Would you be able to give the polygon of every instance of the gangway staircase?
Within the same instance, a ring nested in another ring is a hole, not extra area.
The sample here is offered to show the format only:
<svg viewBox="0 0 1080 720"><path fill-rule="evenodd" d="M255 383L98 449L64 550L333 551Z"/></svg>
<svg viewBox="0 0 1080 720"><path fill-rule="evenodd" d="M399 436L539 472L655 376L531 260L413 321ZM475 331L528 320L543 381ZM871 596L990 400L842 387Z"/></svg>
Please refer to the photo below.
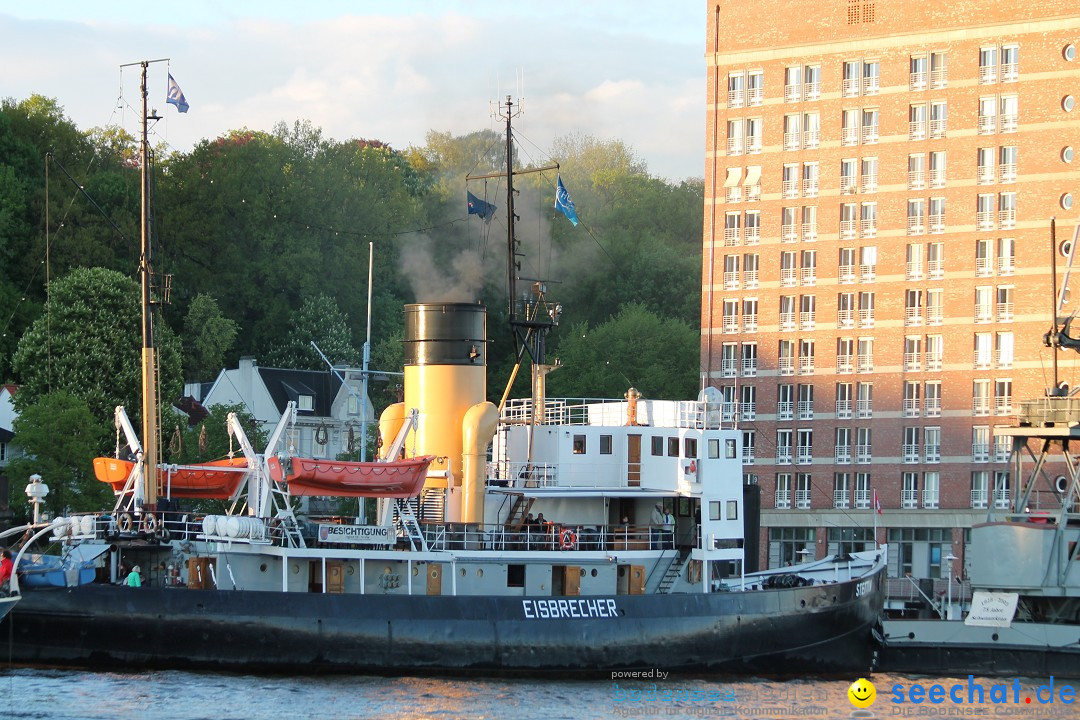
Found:
<svg viewBox="0 0 1080 720"><path fill-rule="evenodd" d="M672 558L667 568L658 585L657 593L662 594L669 594L671 589L679 578L685 565L686 561L690 554L689 548L681 548Z"/></svg>
<svg viewBox="0 0 1080 720"><path fill-rule="evenodd" d="M527 497L522 493L509 493L514 499L504 525L507 530L514 532L519 532L523 525L528 514L536 499L533 497Z"/></svg>

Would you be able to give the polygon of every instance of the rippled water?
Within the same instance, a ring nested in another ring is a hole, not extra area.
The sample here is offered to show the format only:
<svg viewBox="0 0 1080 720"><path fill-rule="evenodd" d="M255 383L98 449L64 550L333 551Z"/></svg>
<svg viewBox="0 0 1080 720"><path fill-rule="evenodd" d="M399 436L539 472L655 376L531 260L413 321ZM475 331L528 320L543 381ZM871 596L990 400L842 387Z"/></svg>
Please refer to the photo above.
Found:
<svg viewBox="0 0 1080 720"><path fill-rule="evenodd" d="M889 689L898 684L908 693L914 684L967 684L969 680L873 675L879 699L867 710L853 708L846 693L851 680L769 680L710 678L623 679L604 681L333 676L255 676L221 673L170 672L120 673L6 667L0 670L0 717L19 719L114 720L121 717L154 720L248 720L252 718L328 719L369 718L409 719L416 718L544 718L549 720L616 717L859 718L959 716L1080 718L1077 706L1008 704L894 704ZM1046 680L1024 680L1021 699ZM987 689L1003 680L975 679Z"/></svg>

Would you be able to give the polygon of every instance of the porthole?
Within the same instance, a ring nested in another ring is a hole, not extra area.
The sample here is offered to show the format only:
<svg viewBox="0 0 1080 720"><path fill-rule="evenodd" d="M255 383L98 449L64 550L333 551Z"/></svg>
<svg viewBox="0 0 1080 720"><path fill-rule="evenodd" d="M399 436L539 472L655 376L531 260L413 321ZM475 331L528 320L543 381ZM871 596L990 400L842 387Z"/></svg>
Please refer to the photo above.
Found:
<svg viewBox="0 0 1080 720"><path fill-rule="evenodd" d="M580 571L580 575L581 577L585 577L586 575L586 570L585 568L581 568Z"/></svg>
<svg viewBox="0 0 1080 720"><path fill-rule="evenodd" d="M460 575L465 578L467 571L463 567L460 571ZM437 576L433 570L433 577L437 577Z"/></svg>
<svg viewBox="0 0 1080 720"><path fill-rule="evenodd" d="M413 577L418 577L419 571L419 567L415 565L414 565L412 569L412 573Z"/></svg>
<svg viewBox="0 0 1080 720"><path fill-rule="evenodd" d="M1073 197L1071 193L1065 193L1061 195L1060 201L1061 207L1066 210L1070 210L1073 205Z"/></svg>
<svg viewBox="0 0 1080 720"><path fill-rule="evenodd" d="M1074 150L1071 146L1067 146L1062 149L1061 154L1061 158L1063 162L1067 163L1071 163L1073 159L1074 155Z"/></svg>
<svg viewBox="0 0 1080 720"><path fill-rule="evenodd" d="M1075 97L1071 95L1067 95L1062 98L1062 107L1065 112L1070 112L1074 109L1075 105Z"/></svg>
<svg viewBox="0 0 1080 720"><path fill-rule="evenodd" d="M355 573L355 569L352 565L348 565L346 569L346 574L352 577Z"/></svg>
<svg viewBox="0 0 1080 720"><path fill-rule="evenodd" d="M262 563L261 565L260 563L260 572L265 573L267 570L267 565L266 563Z"/></svg>
<svg viewBox="0 0 1080 720"><path fill-rule="evenodd" d="M596 568L593 568L591 571L591 576L595 578L598 574L598 572Z"/></svg>
<svg viewBox="0 0 1080 720"><path fill-rule="evenodd" d="M476 573L477 578L482 578L484 575L484 570L481 568L477 568Z"/></svg>
<svg viewBox="0 0 1080 720"><path fill-rule="evenodd" d="M1076 54L1076 50L1074 45L1070 43L1063 47L1063 56L1066 61L1074 61Z"/></svg>
<svg viewBox="0 0 1080 720"><path fill-rule="evenodd" d="M291 572L294 574L299 574L299 565L295 563L291 565Z"/></svg>
<svg viewBox="0 0 1080 720"><path fill-rule="evenodd" d="M1072 240L1066 240L1060 243L1059 250L1062 257L1068 257L1072 250Z"/></svg>

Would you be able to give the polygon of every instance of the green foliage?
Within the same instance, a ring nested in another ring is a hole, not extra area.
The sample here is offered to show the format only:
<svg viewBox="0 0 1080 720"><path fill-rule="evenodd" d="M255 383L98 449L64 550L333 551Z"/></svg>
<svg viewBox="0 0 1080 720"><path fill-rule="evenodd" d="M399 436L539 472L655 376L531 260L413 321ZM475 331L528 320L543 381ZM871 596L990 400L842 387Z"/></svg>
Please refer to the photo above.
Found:
<svg viewBox="0 0 1080 720"><path fill-rule="evenodd" d="M162 420L167 462L179 464L191 464L223 459L231 453L235 456L242 456L241 446L234 440L230 441L227 424L228 413L235 413L254 449L258 452L264 451L268 437L261 425L243 405L216 405L209 408L207 417L190 428L185 417L171 412Z"/></svg>
<svg viewBox="0 0 1080 720"><path fill-rule="evenodd" d="M139 424L141 401L141 319L138 284L120 273L102 268L79 268L53 283L45 314L38 317L20 340L12 363L22 382L15 399L16 410L24 412L51 392L65 391L85 402L93 416L105 427L112 427L113 407L123 404L134 423ZM182 388L178 339L163 323L155 326L161 397L165 402L178 399Z"/></svg>
<svg viewBox="0 0 1080 720"><path fill-rule="evenodd" d="M636 387L647 398L684 400L696 397L700 346L698 333L690 326L679 320L663 318L640 304L624 305L616 316L590 330L585 323L575 324L559 344L557 354L563 367L548 377L549 394L576 397L622 397L629 387Z"/></svg>
<svg viewBox="0 0 1080 720"><path fill-rule="evenodd" d="M66 392L57 391L39 398L36 403L24 409L13 423L13 430L28 456L12 459L7 472L15 481L16 489L20 481L35 473L40 474L50 490L45 507L55 515L68 511L87 511L98 510L110 503L113 495L111 488L94 477L91 463L105 441L105 435L99 422L91 413L86 402ZM19 492L12 492L16 504L26 504L25 496Z"/></svg>
<svg viewBox="0 0 1080 720"><path fill-rule="evenodd" d="M203 293L195 297L188 309L184 324L184 339L185 351L183 362L185 379L192 382L205 381L215 378L224 365L225 354L235 341L238 329L237 324L223 315L216 301L211 295Z"/></svg>
<svg viewBox="0 0 1080 720"><path fill-rule="evenodd" d="M265 354L266 358L265 365L271 367L317 370L323 370L328 367L311 343L313 340L332 365L346 364L352 367L358 366L361 360L360 353L352 346L346 317L331 297L321 294L306 299L300 309L292 314L283 336L276 337Z"/></svg>

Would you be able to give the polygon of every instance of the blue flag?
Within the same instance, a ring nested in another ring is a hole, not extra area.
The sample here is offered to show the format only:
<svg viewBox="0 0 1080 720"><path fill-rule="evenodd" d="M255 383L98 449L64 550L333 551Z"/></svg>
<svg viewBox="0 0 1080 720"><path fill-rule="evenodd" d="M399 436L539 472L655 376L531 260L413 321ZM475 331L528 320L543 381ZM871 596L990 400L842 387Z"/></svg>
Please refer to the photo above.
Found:
<svg viewBox="0 0 1080 720"><path fill-rule="evenodd" d="M555 206L555 208L566 216L572 223L575 227L579 223L574 204L562 182L560 173L558 177Z"/></svg>
<svg viewBox="0 0 1080 720"><path fill-rule="evenodd" d="M496 206L479 198L469 191L467 191L467 196L468 214L476 214L486 221L490 221L496 209Z"/></svg>
<svg viewBox="0 0 1080 720"><path fill-rule="evenodd" d="M171 72L168 77L168 85L167 98L166 102L175 105L180 113L187 113L189 106L183 93L171 74Z"/></svg>

